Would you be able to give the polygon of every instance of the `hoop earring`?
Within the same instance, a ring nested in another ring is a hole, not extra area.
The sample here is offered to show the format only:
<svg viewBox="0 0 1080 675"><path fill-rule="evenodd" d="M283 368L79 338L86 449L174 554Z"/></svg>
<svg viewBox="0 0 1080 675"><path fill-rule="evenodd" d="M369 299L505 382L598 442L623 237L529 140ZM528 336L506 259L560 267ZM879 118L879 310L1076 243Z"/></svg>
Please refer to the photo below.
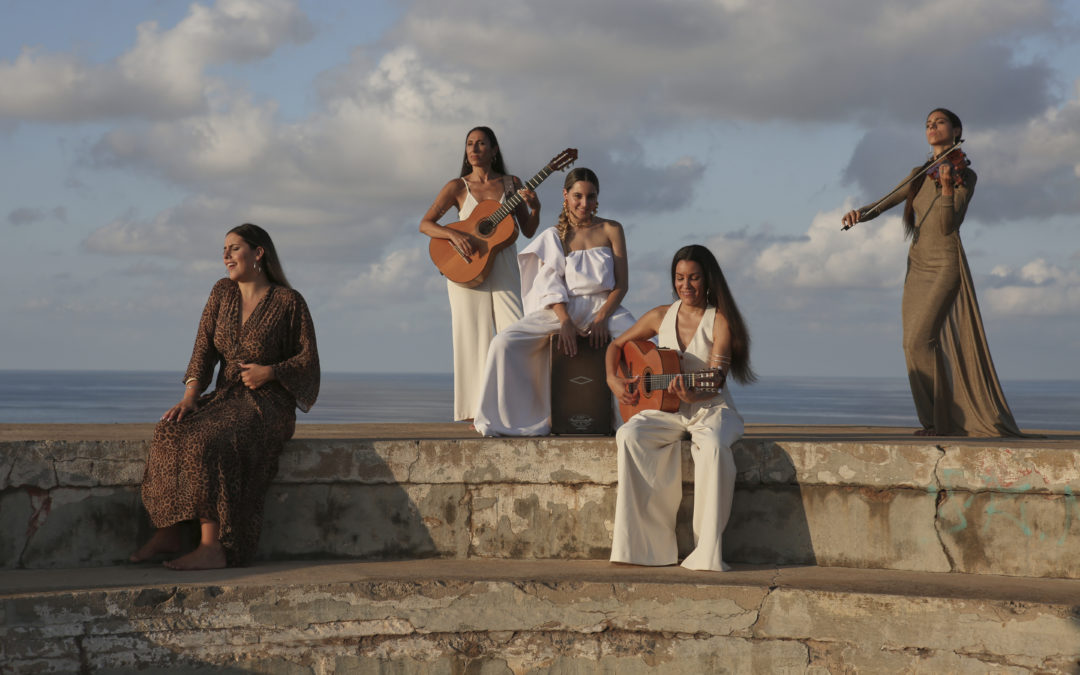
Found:
<svg viewBox="0 0 1080 675"><path fill-rule="evenodd" d="M597 213L598 209L598 200L594 205L590 212L593 216Z"/></svg>

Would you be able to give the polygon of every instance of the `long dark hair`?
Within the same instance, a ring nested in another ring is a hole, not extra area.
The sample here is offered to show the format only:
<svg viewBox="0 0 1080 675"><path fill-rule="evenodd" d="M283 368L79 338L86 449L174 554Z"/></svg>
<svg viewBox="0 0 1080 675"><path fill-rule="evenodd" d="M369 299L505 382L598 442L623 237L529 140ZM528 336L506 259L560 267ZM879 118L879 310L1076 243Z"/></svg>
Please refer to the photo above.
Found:
<svg viewBox="0 0 1080 675"><path fill-rule="evenodd" d="M913 204L914 199L922 187L926 178L925 172L913 181L909 188L903 214L903 220L906 238L911 238L915 230L915 216ZM944 114L954 129L955 134L953 140L953 144L961 140L963 127L961 120L956 114L946 108L936 108L928 113L927 118L936 112ZM924 168L935 158L931 158L920 168Z"/></svg>
<svg viewBox="0 0 1080 675"><path fill-rule="evenodd" d="M278 255L272 240L269 235L263 228L251 223L245 223L229 230L227 234L235 234L239 236L253 249L260 247L263 248L264 253L262 261L262 266L269 281L287 288L292 288L285 275Z"/></svg>
<svg viewBox="0 0 1080 675"><path fill-rule="evenodd" d="M469 130L466 135L466 144L469 136L475 131L481 131L486 135L489 142L496 152L492 162L491 168L493 172L504 175L508 175L500 145L492 129L486 126L476 126ZM463 158L460 176L464 177L472 172L472 167L468 160L467 147L463 154Z"/></svg>
<svg viewBox="0 0 1080 675"><path fill-rule="evenodd" d="M677 297L675 281L676 267L680 261L689 261L697 263L703 271L705 284L707 305L714 306L727 320L731 336L731 362L728 372L739 383L746 384L756 381L757 377L750 365L750 336L744 320L736 304L720 267L715 257L708 248L700 245L688 245L678 250L674 255L671 266L671 279L673 294Z"/></svg>
<svg viewBox="0 0 1080 675"><path fill-rule="evenodd" d="M583 181L591 183L599 193L599 183L598 178L594 172L590 169L585 167L577 167L568 173L564 182L564 190L569 190L576 182ZM563 208L560 212L556 225L556 230L561 241L565 252L572 232L570 227L569 218L565 201L564 200Z"/></svg>

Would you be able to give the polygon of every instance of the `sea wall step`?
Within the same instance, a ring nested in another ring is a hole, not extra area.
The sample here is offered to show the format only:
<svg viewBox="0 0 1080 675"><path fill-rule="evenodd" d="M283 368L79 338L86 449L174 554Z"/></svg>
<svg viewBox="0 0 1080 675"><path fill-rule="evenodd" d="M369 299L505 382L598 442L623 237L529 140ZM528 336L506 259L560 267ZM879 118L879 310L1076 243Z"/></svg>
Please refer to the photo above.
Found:
<svg viewBox="0 0 1080 675"><path fill-rule="evenodd" d="M0 571L0 649L11 672L251 672L303 674L343 672L398 673L760 673L898 672L1007 673L1077 672L1080 667L1080 581L828 568L757 569L720 573L618 567L599 561L438 560L385 563L269 563L245 570L175 573L156 567Z"/></svg>
<svg viewBox="0 0 1080 675"><path fill-rule="evenodd" d="M724 540L725 558L731 562L833 566L1080 579L1080 440L902 442L886 434L867 433L829 439L815 438L811 428L764 434L753 429L736 447L737 485L733 514ZM268 499L260 560L337 557L363 559L428 557L532 559L604 559L609 554L617 478L614 441L606 438L484 439L474 438L300 438L288 443ZM0 441L0 568L43 568L106 565L121 561L150 532L138 496L147 440ZM690 548L689 517L693 484L687 482L678 531L683 552ZM684 477L693 480L688 443L684 449Z"/></svg>

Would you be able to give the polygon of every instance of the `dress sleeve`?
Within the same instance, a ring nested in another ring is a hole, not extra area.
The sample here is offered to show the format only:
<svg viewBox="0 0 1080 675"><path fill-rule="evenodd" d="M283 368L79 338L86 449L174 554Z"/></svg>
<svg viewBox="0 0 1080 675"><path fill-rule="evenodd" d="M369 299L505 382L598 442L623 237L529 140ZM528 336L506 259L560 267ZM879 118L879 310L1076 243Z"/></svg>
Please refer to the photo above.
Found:
<svg viewBox="0 0 1080 675"><path fill-rule="evenodd" d="M529 244L518 256L518 260L521 279L523 308L526 315L561 302L567 302L569 295L565 280L565 255L556 229L552 227L546 230Z"/></svg>
<svg viewBox="0 0 1080 675"><path fill-rule="evenodd" d="M286 343L291 346L292 356L285 360L273 365L273 371L278 382L295 397L297 407L304 412L308 412L316 400L319 392L321 372L314 326L309 310L302 296L294 291L289 295L292 297L288 323L284 330L288 331Z"/></svg>
<svg viewBox="0 0 1080 675"><path fill-rule="evenodd" d="M873 219L907 199L911 186L910 182L904 189L900 189L887 200L882 203L875 212L860 219L860 222L866 222ZM913 169L897 186L901 185L906 181L910 180L915 173L923 168L920 166ZM869 204L858 209L862 212L873 204Z"/></svg>
<svg viewBox="0 0 1080 675"><path fill-rule="evenodd" d="M221 356L214 345L214 336L216 329L220 306L228 290L229 280L223 278L217 282L212 289L202 314L196 336L193 352L184 376L185 383L192 379L196 380L201 389L208 387L211 382L214 369L221 360Z"/></svg>
<svg viewBox="0 0 1080 675"><path fill-rule="evenodd" d="M977 175L970 168L965 168L963 172L964 184L954 188L953 195L949 196L942 195L935 206L944 210L942 221L946 232L954 232L963 222L966 214L966 210L974 191Z"/></svg>

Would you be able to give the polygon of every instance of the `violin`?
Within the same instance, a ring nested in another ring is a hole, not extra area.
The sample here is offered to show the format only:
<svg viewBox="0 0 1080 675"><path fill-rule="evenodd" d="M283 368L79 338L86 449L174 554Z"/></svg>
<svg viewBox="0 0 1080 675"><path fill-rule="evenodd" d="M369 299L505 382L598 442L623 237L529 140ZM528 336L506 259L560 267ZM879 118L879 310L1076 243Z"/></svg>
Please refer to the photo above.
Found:
<svg viewBox="0 0 1080 675"><path fill-rule="evenodd" d="M964 187L963 170L971 165L971 161L959 147L956 147L943 157L937 159L931 168L927 171L926 175L933 180L935 184L939 187L941 186L940 173L940 168L943 164L948 163L952 169L951 173L954 187Z"/></svg>
<svg viewBox="0 0 1080 675"><path fill-rule="evenodd" d="M940 167L945 161L949 162L952 168L952 175L954 186L964 186L962 170L970 165L970 161L960 148L963 139L958 139L955 144L951 147L941 156L928 162L922 169L916 172L873 205L859 210L857 219L842 226L842 230L848 230L855 224L879 212L880 207L891 197L924 174L930 176L940 188Z"/></svg>

